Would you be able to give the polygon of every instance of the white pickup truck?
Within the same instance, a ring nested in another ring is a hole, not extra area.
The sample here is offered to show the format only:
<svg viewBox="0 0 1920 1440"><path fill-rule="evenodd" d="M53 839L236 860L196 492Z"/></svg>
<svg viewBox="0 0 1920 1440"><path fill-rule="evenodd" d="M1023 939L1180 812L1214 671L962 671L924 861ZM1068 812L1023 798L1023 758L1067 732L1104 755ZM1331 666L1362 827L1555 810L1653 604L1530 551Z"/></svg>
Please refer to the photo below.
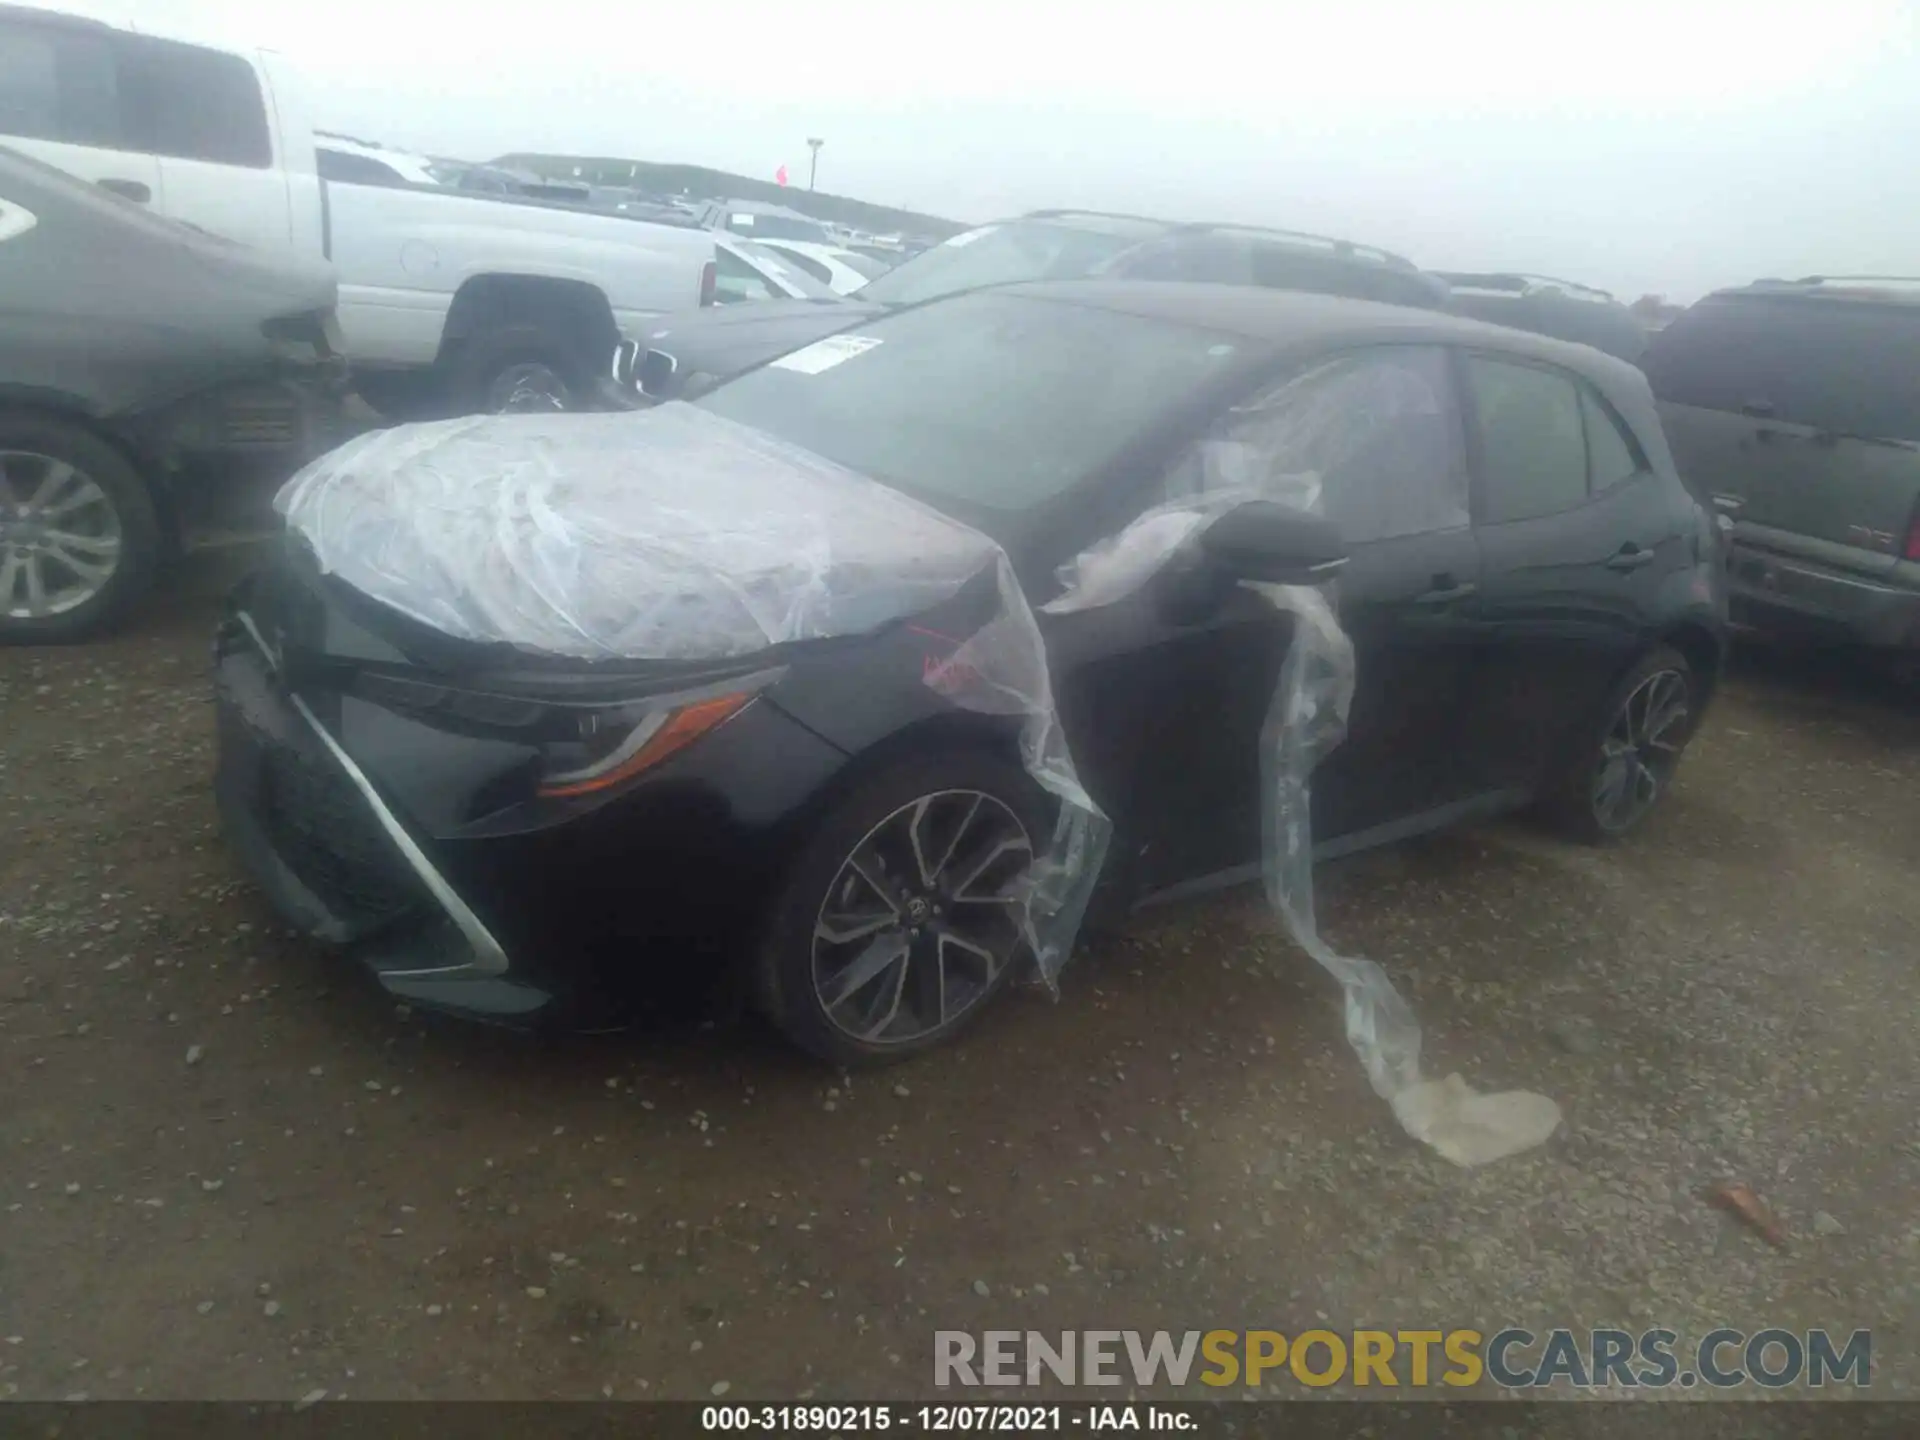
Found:
<svg viewBox="0 0 1920 1440"><path fill-rule="evenodd" d="M218 236L329 259L339 274L338 324L361 391L379 409L413 408L427 394L457 410L498 409L516 396L573 389L596 380L621 338L642 336L651 317L713 301L716 251L710 232L529 200L478 197L431 187L344 183L320 177L310 113L298 79L278 56L189 42L63 13L0 4L0 142Z"/></svg>

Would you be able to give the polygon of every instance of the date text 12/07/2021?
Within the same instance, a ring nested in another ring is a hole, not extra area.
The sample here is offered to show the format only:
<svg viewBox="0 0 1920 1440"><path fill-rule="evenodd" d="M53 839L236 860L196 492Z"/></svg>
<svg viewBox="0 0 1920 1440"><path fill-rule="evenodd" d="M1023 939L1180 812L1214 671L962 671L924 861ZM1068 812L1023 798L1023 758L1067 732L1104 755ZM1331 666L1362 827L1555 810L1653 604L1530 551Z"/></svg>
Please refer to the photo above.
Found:
<svg viewBox="0 0 1920 1440"><path fill-rule="evenodd" d="M1193 1432L1200 1424L1195 1412L1175 1405L1118 1404L1032 1405L961 1404L909 1405L832 1405L776 1404L770 1405L704 1406L701 1413L701 1429L710 1432L803 1432L837 1434L894 1431L935 1433L1017 1433L1130 1431Z"/></svg>

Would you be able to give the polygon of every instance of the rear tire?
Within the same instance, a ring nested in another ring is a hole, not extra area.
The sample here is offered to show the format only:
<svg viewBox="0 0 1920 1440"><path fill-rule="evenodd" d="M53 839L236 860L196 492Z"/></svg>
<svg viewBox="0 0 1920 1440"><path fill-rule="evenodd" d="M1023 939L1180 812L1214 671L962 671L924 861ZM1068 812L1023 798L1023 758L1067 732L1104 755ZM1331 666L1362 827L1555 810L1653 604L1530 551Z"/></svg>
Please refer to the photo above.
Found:
<svg viewBox="0 0 1920 1440"><path fill-rule="evenodd" d="M14 414L0 417L0 644L63 644L96 638L110 628L153 584L163 549L162 531L151 492L134 466L116 446L79 425L49 416Z"/></svg>
<svg viewBox="0 0 1920 1440"><path fill-rule="evenodd" d="M1029 954L1020 936L1016 906L989 899L1024 869L1050 835L1042 792L1020 767L983 751L950 751L904 758L877 770L835 801L801 844L772 906L756 960L755 989L760 1008L798 1046L831 1065L850 1067L889 1063L945 1043L974 1021L1002 991Z"/></svg>
<svg viewBox="0 0 1920 1440"><path fill-rule="evenodd" d="M1590 844L1609 844L1636 830L1665 795L1697 723L1701 693L1692 666L1680 652L1662 644L1644 655L1611 690L1600 716L1590 728L1575 758L1565 767L1542 805L1550 821L1571 837Z"/></svg>
<svg viewBox="0 0 1920 1440"><path fill-rule="evenodd" d="M587 380L581 363L561 339L535 326L515 325L478 334L453 365L450 389L458 414L567 411L576 408Z"/></svg>

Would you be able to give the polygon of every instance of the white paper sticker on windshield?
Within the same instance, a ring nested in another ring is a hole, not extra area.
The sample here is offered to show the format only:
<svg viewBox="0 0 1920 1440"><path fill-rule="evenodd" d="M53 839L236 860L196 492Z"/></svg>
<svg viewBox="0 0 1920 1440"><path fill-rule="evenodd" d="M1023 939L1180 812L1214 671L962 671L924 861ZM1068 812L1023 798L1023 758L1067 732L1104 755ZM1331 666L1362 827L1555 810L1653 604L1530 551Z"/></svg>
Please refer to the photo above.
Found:
<svg viewBox="0 0 1920 1440"><path fill-rule="evenodd" d="M809 375L821 373L880 345L883 341L878 337L835 334L770 362L770 366Z"/></svg>
<svg viewBox="0 0 1920 1440"><path fill-rule="evenodd" d="M1000 227L993 225L966 231L951 237L943 243L945 247L959 248L972 243L992 233Z"/></svg>

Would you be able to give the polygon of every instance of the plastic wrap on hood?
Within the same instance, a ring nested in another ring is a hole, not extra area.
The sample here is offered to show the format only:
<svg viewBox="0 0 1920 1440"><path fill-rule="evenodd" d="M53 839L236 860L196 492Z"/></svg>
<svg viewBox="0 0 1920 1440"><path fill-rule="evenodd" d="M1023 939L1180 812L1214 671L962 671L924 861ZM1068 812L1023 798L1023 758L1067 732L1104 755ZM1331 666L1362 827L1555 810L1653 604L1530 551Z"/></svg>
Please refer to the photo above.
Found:
<svg viewBox="0 0 1920 1440"><path fill-rule="evenodd" d="M862 633L934 607L989 570L997 576L997 613L925 680L960 707L1017 719L1025 769L1060 802L1053 841L1020 880L1026 935L1041 975L1050 986L1070 954L1105 853L1111 825L1080 784L1054 705L1043 640L1011 566L994 541L920 503L809 452L683 403L632 413L483 417L369 433L313 463L284 486L275 505L326 570L387 605L453 637L587 659L707 659L754 653L783 644Z"/></svg>
<svg viewBox="0 0 1920 1440"><path fill-rule="evenodd" d="M719 659L798 641L859 633L940 602L996 561L993 541L909 498L807 452L684 403L627 413L480 417L370 432L312 463L281 490L275 506L312 547L321 566L379 601L453 637L587 659Z"/></svg>

